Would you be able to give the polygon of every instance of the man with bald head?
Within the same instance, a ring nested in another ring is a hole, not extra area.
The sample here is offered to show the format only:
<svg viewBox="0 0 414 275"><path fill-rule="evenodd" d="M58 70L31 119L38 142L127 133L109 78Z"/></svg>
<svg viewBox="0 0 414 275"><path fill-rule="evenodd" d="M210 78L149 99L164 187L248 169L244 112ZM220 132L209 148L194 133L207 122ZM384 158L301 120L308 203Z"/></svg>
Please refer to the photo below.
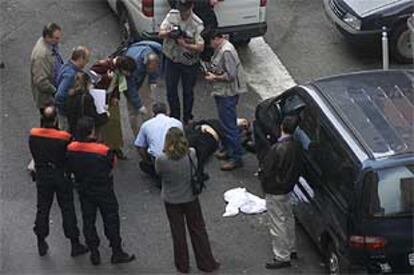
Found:
<svg viewBox="0 0 414 275"><path fill-rule="evenodd" d="M60 67L62 66L63 62L58 46L60 42L62 34L62 30L60 26L55 23L49 23L43 27L42 35L38 40L31 53L31 85L33 97L37 107L41 114L46 105L53 100L53 97L56 92L57 85L56 84L57 77Z"/></svg>
<svg viewBox="0 0 414 275"><path fill-rule="evenodd" d="M35 222L34 231L37 237L38 249L39 256L44 256L48 250L48 246L46 239L49 233L49 215L55 193L57 198L58 204L61 210L64 234L66 238L70 239L72 247L71 256L74 257L85 253L89 250L79 242L79 232L73 199L73 187L71 182L65 177L65 164L66 148L71 138L69 133L57 129L57 116L55 107L51 106L46 106L42 113L42 128L34 128L30 130L29 144L30 150L35 163L36 175L37 199L37 210Z"/></svg>
<svg viewBox="0 0 414 275"><path fill-rule="evenodd" d="M74 83L76 73L81 72L88 63L91 53L90 49L83 46L79 46L72 51L71 57L61 68L58 75L57 82L57 91L55 97L55 102L57 109L58 116L59 128L63 130L68 130L69 128L67 119L64 108L65 102L68 95L68 92L72 87Z"/></svg>
<svg viewBox="0 0 414 275"><path fill-rule="evenodd" d="M142 41L129 45L124 55L133 58L136 64L136 68L132 74L126 77L127 83L127 91L125 94L127 100L128 114L132 131L135 137L138 133L140 124L149 119L151 116L148 111L152 106L154 99L151 87L155 86L160 75L160 67L162 56L162 45L153 41ZM140 122L139 116L141 116L141 120Z"/></svg>

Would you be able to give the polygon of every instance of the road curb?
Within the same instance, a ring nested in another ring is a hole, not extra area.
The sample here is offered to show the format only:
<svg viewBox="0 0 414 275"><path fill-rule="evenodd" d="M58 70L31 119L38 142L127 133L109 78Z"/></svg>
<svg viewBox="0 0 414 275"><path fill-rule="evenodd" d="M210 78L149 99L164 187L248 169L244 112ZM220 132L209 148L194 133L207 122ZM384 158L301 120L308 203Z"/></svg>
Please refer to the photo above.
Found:
<svg viewBox="0 0 414 275"><path fill-rule="evenodd" d="M240 50L240 58L247 75L247 83L249 90L258 94L261 98L263 100L267 98L275 96L296 85L296 83L291 76L278 57L262 37L259 37L251 40L248 47L242 48Z"/></svg>

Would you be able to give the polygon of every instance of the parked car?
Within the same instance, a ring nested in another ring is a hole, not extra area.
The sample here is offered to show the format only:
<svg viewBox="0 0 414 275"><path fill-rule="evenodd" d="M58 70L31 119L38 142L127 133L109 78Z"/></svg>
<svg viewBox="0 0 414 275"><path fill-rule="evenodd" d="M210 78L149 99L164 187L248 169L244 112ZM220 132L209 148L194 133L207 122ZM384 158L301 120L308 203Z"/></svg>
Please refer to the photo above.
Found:
<svg viewBox="0 0 414 275"><path fill-rule="evenodd" d="M246 44L250 41L250 38L264 35L267 29L266 16L266 10L267 0L220 0L215 7L215 11L218 21L219 28L223 34L229 35L231 40L237 43ZM170 7L167 0L107 0L113 11L119 16L122 40L126 40L132 37L134 41L142 38L154 40L158 39L157 35L161 24Z"/></svg>
<svg viewBox="0 0 414 275"><path fill-rule="evenodd" d="M406 21L414 11L414 2L411 0L371 0L367 1L355 0L324 0L324 5L326 13L342 33L351 41L361 44L381 43L381 38L382 28L385 27L389 36L391 56L397 61L401 63L413 63L413 58L412 45L410 39L410 34Z"/></svg>
<svg viewBox="0 0 414 275"><path fill-rule="evenodd" d="M275 118L275 126L287 115L297 115L300 123L293 136L302 144L304 155L304 167L299 181L292 192L295 215L325 257L328 270L331 274L347 273L351 269L363 267L370 272L414 272L414 242L413 238L414 206L414 71L400 70L362 72L336 76L293 87L280 95L264 102L268 109L276 113L269 116ZM260 129L265 133L270 133L272 129Z"/></svg>

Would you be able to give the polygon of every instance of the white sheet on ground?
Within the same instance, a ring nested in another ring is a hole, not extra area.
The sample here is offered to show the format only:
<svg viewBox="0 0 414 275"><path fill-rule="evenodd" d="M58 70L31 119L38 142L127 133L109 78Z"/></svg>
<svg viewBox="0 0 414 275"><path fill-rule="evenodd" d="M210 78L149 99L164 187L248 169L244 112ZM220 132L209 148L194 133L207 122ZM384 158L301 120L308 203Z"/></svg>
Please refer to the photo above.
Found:
<svg viewBox="0 0 414 275"><path fill-rule="evenodd" d="M224 193L224 200L228 203L225 209L225 214L224 212L223 217L229 217L237 215L240 211L246 214L256 214L261 213L266 211L266 207L265 200L257 196L250 193L244 188L238 188L230 189Z"/></svg>

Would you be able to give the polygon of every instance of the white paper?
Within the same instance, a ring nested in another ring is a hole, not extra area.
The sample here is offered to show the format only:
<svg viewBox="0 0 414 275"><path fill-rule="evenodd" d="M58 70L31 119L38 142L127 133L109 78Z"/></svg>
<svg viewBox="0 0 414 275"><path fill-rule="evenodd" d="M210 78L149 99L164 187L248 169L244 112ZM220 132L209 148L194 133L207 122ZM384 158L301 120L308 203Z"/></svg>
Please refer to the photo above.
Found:
<svg viewBox="0 0 414 275"><path fill-rule="evenodd" d="M96 108L97 113L100 114L104 113L107 111L106 108L106 90L102 89L92 89L91 88L90 93L92 96L93 97Z"/></svg>

